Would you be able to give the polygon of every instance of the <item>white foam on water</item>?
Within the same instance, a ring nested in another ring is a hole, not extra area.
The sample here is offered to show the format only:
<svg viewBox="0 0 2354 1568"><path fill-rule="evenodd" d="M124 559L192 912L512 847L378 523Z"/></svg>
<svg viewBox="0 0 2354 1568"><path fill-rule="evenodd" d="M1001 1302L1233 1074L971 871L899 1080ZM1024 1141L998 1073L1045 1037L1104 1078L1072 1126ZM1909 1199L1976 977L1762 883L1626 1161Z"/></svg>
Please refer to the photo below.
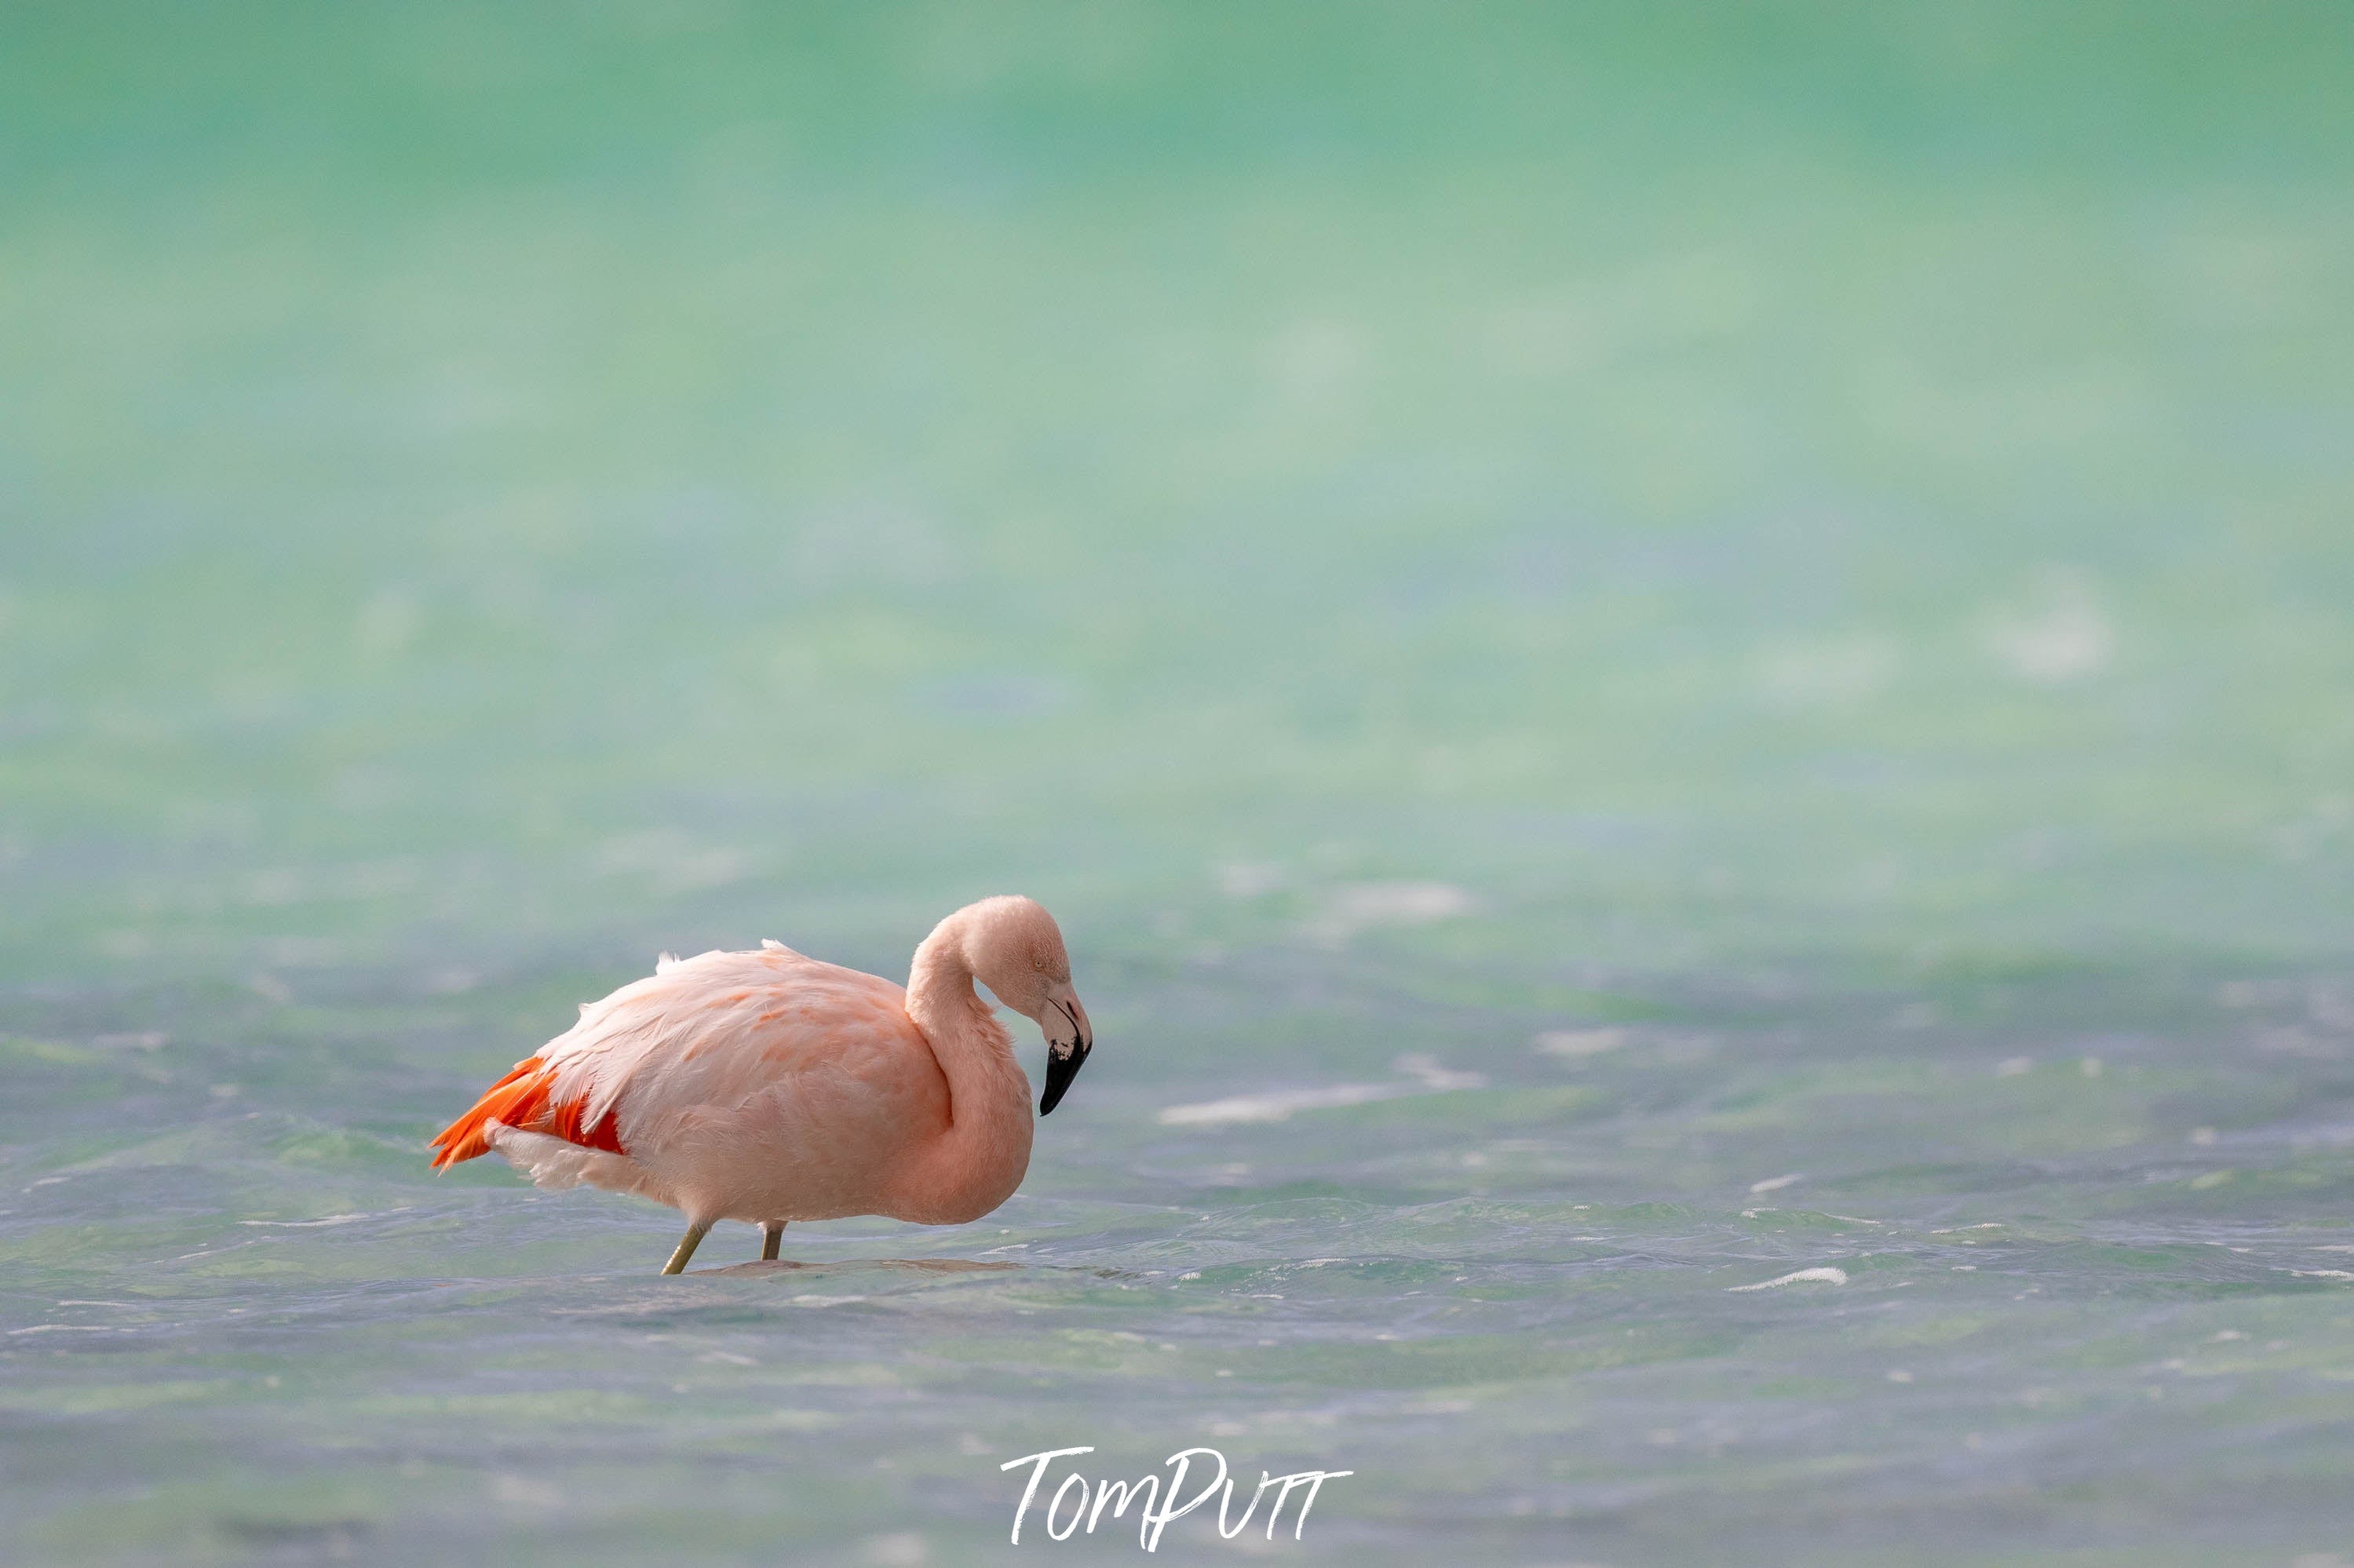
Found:
<svg viewBox="0 0 2354 1568"><path fill-rule="evenodd" d="M2047 568L2030 602L1997 613L1983 630L1982 642L2016 678L2040 684L2063 683L2100 673L2113 662L2116 641L2114 630L2079 573Z"/></svg>
<svg viewBox="0 0 2354 1568"><path fill-rule="evenodd" d="M331 1215L310 1220L290 1221L243 1220L238 1222L240 1225L251 1227L289 1228L310 1228L339 1225L373 1217L366 1213L352 1213Z"/></svg>
<svg viewBox="0 0 2354 1568"><path fill-rule="evenodd" d="M1729 1293L1743 1293L1772 1289L1795 1284L1816 1283L1840 1285L1848 1283L1849 1277L1845 1271L1834 1266L1823 1266L1799 1270L1770 1280L1744 1286L1727 1287Z"/></svg>
<svg viewBox="0 0 2354 1568"><path fill-rule="evenodd" d="M1159 1124L1172 1126L1203 1126L1283 1121L1299 1111L1344 1107L1396 1097L1419 1091L1409 1086L1357 1084L1310 1089L1285 1090L1232 1097L1219 1100L1165 1107L1155 1115Z"/></svg>
<svg viewBox="0 0 2354 1568"><path fill-rule="evenodd" d="M1437 882L1371 882L1341 885L1331 892L1321 909L1300 927L1305 935L1321 945L1338 948L1363 930L1379 927L1414 927L1467 916L1476 911L1476 902L1465 889Z"/></svg>
<svg viewBox="0 0 2354 1568"><path fill-rule="evenodd" d="M1156 1113L1156 1121L1166 1126L1207 1126L1284 1121L1299 1111L1340 1107L1411 1096L1483 1088L1489 1081L1485 1075L1448 1068L1426 1054L1405 1054L1394 1058L1394 1067L1413 1080L1407 1083L1337 1085L1321 1087L1267 1091L1166 1107Z"/></svg>
<svg viewBox="0 0 2354 1568"><path fill-rule="evenodd" d="M1805 1180L1803 1173L1791 1173L1753 1182L1747 1190L1753 1194L1761 1194L1781 1190Z"/></svg>
<svg viewBox="0 0 2354 1568"><path fill-rule="evenodd" d="M1545 1031L1532 1037L1532 1048L1540 1053L1568 1059L1577 1059L1603 1054L1621 1048L1628 1043L1628 1032L1619 1028Z"/></svg>
<svg viewBox="0 0 2354 1568"><path fill-rule="evenodd" d="M1397 1056L1393 1063L1394 1069L1416 1080L1425 1089L1434 1092L1485 1087L1488 1081L1486 1075L1479 1073L1448 1069L1428 1054L1407 1054Z"/></svg>

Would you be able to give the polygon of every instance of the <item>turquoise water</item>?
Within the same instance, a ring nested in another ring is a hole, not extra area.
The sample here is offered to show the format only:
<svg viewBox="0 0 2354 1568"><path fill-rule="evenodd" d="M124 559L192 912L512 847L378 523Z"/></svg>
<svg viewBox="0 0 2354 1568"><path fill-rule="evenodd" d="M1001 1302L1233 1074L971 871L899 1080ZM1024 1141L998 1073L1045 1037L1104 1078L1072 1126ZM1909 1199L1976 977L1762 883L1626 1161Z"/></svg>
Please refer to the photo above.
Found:
<svg viewBox="0 0 2354 1568"><path fill-rule="evenodd" d="M1133 1528L1011 1545L1020 1455L1087 1444L1086 1475L1139 1478L1182 1446L1215 1446L1242 1475L1335 1469L1298 1540L1172 1522L1160 1554L1490 1564L2330 1564L2354 1548L2354 26L2338 7L743 7L11 8L0 26L0 1506L11 1560L61 1563L759 1561L912 1564L1132 1554ZM1100 1044L1009 1205L976 1226L796 1225L779 1269L735 1226L665 1280L673 1215L597 1192L540 1194L490 1160L433 1178L422 1141L501 1072L656 954L777 939L890 975L948 908L1018 888L1062 917Z"/></svg>

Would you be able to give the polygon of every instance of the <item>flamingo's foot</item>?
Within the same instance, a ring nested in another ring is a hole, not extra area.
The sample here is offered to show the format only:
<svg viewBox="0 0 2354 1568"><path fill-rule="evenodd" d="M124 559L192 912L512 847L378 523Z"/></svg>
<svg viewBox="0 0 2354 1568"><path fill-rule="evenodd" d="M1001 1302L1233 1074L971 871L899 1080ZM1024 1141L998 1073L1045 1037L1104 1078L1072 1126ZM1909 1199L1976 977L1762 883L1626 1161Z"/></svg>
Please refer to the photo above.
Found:
<svg viewBox="0 0 2354 1568"><path fill-rule="evenodd" d="M763 1244L761 1261L777 1261L779 1256L782 1233L785 1227L785 1222L771 1222L763 1224Z"/></svg>
<svg viewBox="0 0 2354 1568"><path fill-rule="evenodd" d="M683 1272L699 1245L711 1227L710 1222L692 1223L662 1272L665 1275L675 1275Z"/></svg>

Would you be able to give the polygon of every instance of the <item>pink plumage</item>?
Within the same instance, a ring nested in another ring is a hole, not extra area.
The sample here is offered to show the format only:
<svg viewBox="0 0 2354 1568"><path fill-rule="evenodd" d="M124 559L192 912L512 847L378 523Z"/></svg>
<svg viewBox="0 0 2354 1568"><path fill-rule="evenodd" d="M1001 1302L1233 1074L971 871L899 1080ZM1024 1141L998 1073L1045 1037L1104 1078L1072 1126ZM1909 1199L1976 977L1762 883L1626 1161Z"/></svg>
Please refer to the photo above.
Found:
<svg viewBox="0 0 2354 1568"><path fill-rule="evenodd" d="M997 897L967 906L944 919L917 950L907 986L805 957L771 941L757 950L663 959L655 973L583 1007L578 1023L515 1067L435 1139L437 1169L495 1150L545 1188L587 1184L648 1197L683 1211L689 1229L665 1272L678 1272L713 1224L727 1218L762 1224L770 1259L787 1221L875 1214L928 1224L961 1224L991 1212L1016 1190L1027 1169L1034 1129L1027 1079L1013 1058L1011 1038L974 984L1040 1024L1049 1045L1048 1079L1039 1115L1051 1111L1093 1046L1089 1020L1071 984L1067 954L1053 917L1028 898Z"/></svg>

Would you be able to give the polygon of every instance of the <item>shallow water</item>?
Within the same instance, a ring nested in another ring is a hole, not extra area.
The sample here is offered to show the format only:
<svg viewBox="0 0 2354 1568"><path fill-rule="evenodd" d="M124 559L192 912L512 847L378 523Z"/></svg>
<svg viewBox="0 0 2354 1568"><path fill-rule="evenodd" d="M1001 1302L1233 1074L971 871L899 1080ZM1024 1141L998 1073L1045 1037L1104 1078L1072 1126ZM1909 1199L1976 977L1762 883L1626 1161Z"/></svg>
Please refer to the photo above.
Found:
<svg viewBox="0 0 2354 1568"><path fill-rule="evenodd" d="M1335 1469L1298 1540L1173 1521L1160 1551L1412 1563L2322 1563L2354 1557L2354 129L2342 16L2155 8L2115 23L1984 7L1735 14L1315 13L610 8L577 23L419 7L0 20L0 1507L12 1558L36 1562L970 1562L1135 1552L1133 1523L1009 1547L1022 1454L1086 1444L1085 1474L1137 1478L1182 1446L1215 1446L1241 1474ZM780 1266L731 1226L670 1280L671 1214L600 1193L536 1193L490 1160L432 1177L422 1141L496 1075L654 956L767 938L891 975L948 907L1018 886L1062 916L1101 1044L1006 1208L976 1226L795 1225Z"/></svg>

